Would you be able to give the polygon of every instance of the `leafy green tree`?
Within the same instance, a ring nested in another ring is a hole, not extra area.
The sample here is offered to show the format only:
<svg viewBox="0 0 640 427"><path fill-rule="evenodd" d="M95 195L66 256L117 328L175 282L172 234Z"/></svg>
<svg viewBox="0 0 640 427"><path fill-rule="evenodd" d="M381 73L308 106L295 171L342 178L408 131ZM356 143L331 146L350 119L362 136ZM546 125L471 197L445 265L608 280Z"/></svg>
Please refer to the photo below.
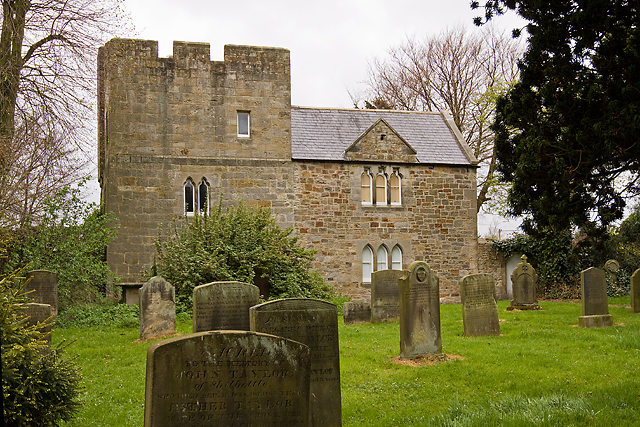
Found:
<svg viewBox="0 0 640 427"><path fill-rule="evenodd" d="M237 207L231 206L223 212L220 204L211 215L196 216L175 222L166 236L160 235L156 243L156 262L151 275L160 275L175 286L178 308L184 311L191 309L193 287L216 281L239 281L255 285L258 279L269 283L269 298L301 297L330 298L334 293L333 288L327 285L317 271L310 269L313 252L303 248L291 234L292 230L279 228L269 209L252 209L241 201Z"/></svg>
<svg viewBox="0 0 640 427"><path fill-rule="evenodd" d="M499 172L504 180L512 184L508 197L510 214L525 216L523 228L528 233L544 230L562 231L575 225L591 234L605 235L607 226L622 217L626 195L638 193L638 171L640 167L640 34L640 10L637 2L624 0L563 0L559 1L497 0L484 3L485 17L475 19L478 25L512 9L527 21L528 43L526 52L520 63L520 80L497 103L494 129ZM481 7L476 0L471 8Z"/></svg>
<svg viewBox="0 0 640 427"><path fill-rule="evenodd" d="M69 421L81 405L77 400L81 391L79 367L64 355L64 348L60 346L49 350L45 335L40 329L51 324L47 322L29 326L27 320L21 309L21 305L29 301L23 291L24 283L16 287L16 274L9 274L0 281L0 319L1 333L2 371L3 415L4 426L13 427L59 426L61 421Z"/></svg>
<svg viewBox="0 0 640 427"><path fill-rule="evenodd" d="M0 259L0 273L8 273L31 262L31 269L46 269L57 272L59 303L61 309L74 304L90 302L105 291L105 287L116 279L109 269L105 259L105 249L110 240L116 236L115 218L109 213L103 213L97 205L83 200L81 196L84 181L75 187L66 187L46 199L40 221L34 224L28 217L25 226L17 230L2 230L7 238L11 238L6 259Z"/></svg>

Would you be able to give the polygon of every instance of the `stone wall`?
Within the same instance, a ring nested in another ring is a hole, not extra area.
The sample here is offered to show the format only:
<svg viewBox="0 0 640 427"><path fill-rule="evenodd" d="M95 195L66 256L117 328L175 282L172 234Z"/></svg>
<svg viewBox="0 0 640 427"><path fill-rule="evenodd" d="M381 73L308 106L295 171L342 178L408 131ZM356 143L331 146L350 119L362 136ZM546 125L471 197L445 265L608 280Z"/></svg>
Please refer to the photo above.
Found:
<svg viewBox="0 0 640 427"><path fill-rule="evenodd" d="M476 172L474 168L431 166L416 164L396 165L402 177L402 204L398 206L363 206L360 201L361 175L366 167L378 170L380 164L318 162L295 162L295 189L297 201L295 212L295 228L307 246L317 251L315 266L339 292L355 297L368 297L370 284L362 282L362 250L368 244L373 251L375 259L379 245L384 245L389 255L396 244L403 249L403 269L415 260L425 260L439 277L442 302L460 302L458 280L477 271L477 260L475 190ZM389 174L393 166L387 166Z"/></svg>
<svg viewBox="0 0 640 427"><path fill-rule="evenodd" d="M506 261L503 255L497 252L494 247L492 242L484 239L478 239L478 272L481 273L491 274L495 279L496 293L496 299L501 300L508 299L507 295L506 280Z"/></svg>
<svg viewBox="0 0 640 427"><path fill-rule="evenodd" d="M168 224L174 216L184 215L183 186L189 177L197 183L204 177L210 185L210 204L217 204L221 194L226 205L241 198L251 205L270 207L284 226L293 225L292 194L290 75L289 50L273 48L225 46L224 61L210 61L209 44L174 42L173 58L158 58L157 41L114 39L99 50L98 73L99 178L104 206L119 218L118 238L107 249L107 259L112 270L127 282L138 282L142 269L150 268L159 224ZM237 130L237 111L249 112L252 118L250 137L239 137Z"/></svg>

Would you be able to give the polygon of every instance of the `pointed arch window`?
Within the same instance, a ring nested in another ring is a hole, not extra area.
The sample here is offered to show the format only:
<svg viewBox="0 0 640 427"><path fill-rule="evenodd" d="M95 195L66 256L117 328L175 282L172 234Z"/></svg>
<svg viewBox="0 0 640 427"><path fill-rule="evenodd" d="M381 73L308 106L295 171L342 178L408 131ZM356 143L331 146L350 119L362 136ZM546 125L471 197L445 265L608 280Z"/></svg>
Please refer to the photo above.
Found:
<svg viewBox="0 0 640 427"><path fill-rule="evenodd" d="M387 177L381 173L376 176L376 205L387 205Z"/></svg>
<svg viewBox="0 0 640 427"><path fill-rule="evenodd" d="M362 205L371 205L373 198L372 181L372 177L367 168L361 175L361 201Z"/></svg>
<svg viewBox="0 0 640 427"><path fill-rule="evenodd" d="M209 203L209 184L206 179L207 178L202 178L202 179L198 187L198 209L201 214L208 213Z"/></svg>
<svg viewBox="0 0 640 427"><path fill-rule="evenodd" d="M388 253L387 248L383 245L382 245L378 248L377 255L377 267L376 271L380 271L389 269L388 268Z"/></svg>
<svg viewBox="0 0 640 427"><path fill-rule="evenodd" d="M391 205L401 205L401 178L398 169L394 169L394 171L389 180L390 186L390 197Z"/></svg>
<svg viewBox="0 0 640 427"><path fill-rule="evenodd" d="M196 203L195 202L195 186L193 180L189 177L184 184L183 188L184 198L184 209L187 216L191 216L194 215Z"/></svg>
<svg viewBox="0 0 640 427"><path fill-rule="evenodd" d="M363 276L362 280L367 283L371 282L371 275L373 271L373 252L370 246L367 245L363 248L362 253L362 266Z"/></svg>
<svg viewBox="0 0 640 427"><path fill-rule="evenodd" d="M403 256L401 247L399 245L395 245L392 250L392 270L402 270L402 258Z"/></svg>

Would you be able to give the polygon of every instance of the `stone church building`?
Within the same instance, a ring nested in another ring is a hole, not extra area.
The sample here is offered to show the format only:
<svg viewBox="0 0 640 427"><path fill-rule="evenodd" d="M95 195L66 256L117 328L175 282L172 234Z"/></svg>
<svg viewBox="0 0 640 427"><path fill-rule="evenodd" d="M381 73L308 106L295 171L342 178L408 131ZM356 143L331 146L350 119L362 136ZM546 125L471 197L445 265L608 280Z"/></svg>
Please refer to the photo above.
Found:
<svg viewBox="0 0 640 427"><path fill-rule="evenodd" d="M100 49L98 71L99 180L103 205L120 219L118 237L107 248L107 260L112 270L127 282L141 282L141 272L151 266L159 224L169 224L174 217L198 215L221 200L224 206L242 200L248 205L270 208L281 227L291 227L306 247L316 249L315 266L338 292L354 297L368 295L372 271L406 268L413 260L425 260L440 278L440 290L443 301L459 301L458 279L477 272L476 159L448 114L373 110L312 108L291 106L290 54L287 49L226 45L223 61L211 61L209 44L174 42L172 58L159 58L156 41L114 39Z"/></svg>

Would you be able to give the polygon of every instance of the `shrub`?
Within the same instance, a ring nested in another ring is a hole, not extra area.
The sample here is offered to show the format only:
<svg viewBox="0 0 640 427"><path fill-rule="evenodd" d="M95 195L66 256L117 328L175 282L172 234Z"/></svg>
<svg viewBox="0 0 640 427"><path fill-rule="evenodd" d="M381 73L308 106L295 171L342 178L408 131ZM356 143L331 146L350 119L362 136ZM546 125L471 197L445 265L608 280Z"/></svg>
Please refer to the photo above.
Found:
<svg viewBox="0 0 640 427"><path fill-rule="evenodd" d="M31 269L46 269L57 272L59 304L60 310L71 305L89 302L105 291L106 286L116 280L106 264L105 253L106 245L115 237L116 229L112 224L116 219L110 214L104 214L96 204L83 201L80 195L84 181L74 188L67 187L45 201L45 210L39 223L35 224L28 220L25 226L18 230L0 230L7 241L7 257L0 260L0 274L6 274L31 262Z"/></svg>
<svg viewBox="0 0 640 427"><path fill-rule="evenodd" d="M64 349L61 345L47 352L48 344L45 340L45 334L38 329L48 325L47 323L28 326L26 317L21 313L21 305L28 301L23 291L24 283L15 289L14 284L15 273L4 277L0 282L0 292L1 306L0 319L2 331L2 381L4 425L13 427L42 426L57 426L62 421L69 421L80 406L76 399L80 392L80 375L77 367L73 361L64 357Z"/></svg>
<svg viewBox="0 0 640 427"><path fill-rule="evenodd" d="M119 328L139 328L139 306L123 304L113 301L106 300L99 303L94 303L78 305L66 308L64 311L60 312L56 321L56 325L63 328L74 327L90 327L103 326Z"/></svg>
<svg viewBox="0 0 640 427"><path fill-rule="evenodd" d="M220 204L210 215L198 216L175 221L167 236L163 236L161 231L156 243L156 262L149 275L160 275L176 287L177 310L190 310L192 303L192 293L195 286L216 281L240 281L254 285L257 277L269 283L269 299L290 297L331 298L334 294L333 288L327 285L317 271L310 270L313 252L303 248L296 237L291 236L292 230L279 228L269 210L264 208L250 209L241 200L237 207L229 207L224 213Z"/></svg>

